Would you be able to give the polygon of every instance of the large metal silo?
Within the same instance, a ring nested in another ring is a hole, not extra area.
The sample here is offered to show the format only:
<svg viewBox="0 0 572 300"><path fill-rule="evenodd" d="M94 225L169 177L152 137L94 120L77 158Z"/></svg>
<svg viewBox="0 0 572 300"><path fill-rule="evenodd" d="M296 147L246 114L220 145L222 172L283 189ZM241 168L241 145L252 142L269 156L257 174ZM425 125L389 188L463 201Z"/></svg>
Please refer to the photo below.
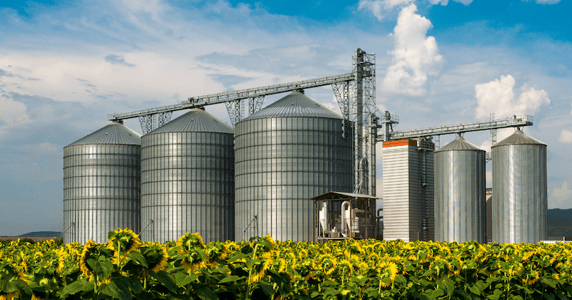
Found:
<svg viewBox="0 0 572 300"><path fill-rule="evenodd" d="M236 221L236 241L246 240L254 236L263 236L267 234L278 240L307 241L314 241L314 206L311 198L330 191L352 192L353 175L351 139L342 139L342 117L300 92L293 92L238 123L235 128L236 182L236 199L235 203Z"/></svg>
<svg viewBox="0 0 572 300"><path fill-rule="evenodd" d="M485 151L468 142L459 135L455 140L435 152L435 241L460 242L474 241L485 244L486 228L486 168Z"/></svg>
<svg viewBox="0 0 572 300"><path fill-rule="evenodd" d="M205 242L234 240L234 129L201 109L193 109L174 120L142 137L142 183L141 192L142 240L163 242L177 239L187 232L199 232Z"/></svg>
<svg viewBox="0 0 572 300"><path fill-rule="evenodd" d="M138 232L140 228L140 169L141 135L119 123L114 122L69 145L64 148L63 170L64 176L63 184L64 204L64 230L63 239L65 244L74 242L85 243L90 239L99 243L107 242L108 238L108 231L127 228Z"/></svg>
<svg viewBox="0 0 572 300"><path fill-rule="evenodd" d="M547 238L547 145L525 134L518 128L512 135L492 147L493 180L492 219L493 241L501 243L536 243Z"/></svg>

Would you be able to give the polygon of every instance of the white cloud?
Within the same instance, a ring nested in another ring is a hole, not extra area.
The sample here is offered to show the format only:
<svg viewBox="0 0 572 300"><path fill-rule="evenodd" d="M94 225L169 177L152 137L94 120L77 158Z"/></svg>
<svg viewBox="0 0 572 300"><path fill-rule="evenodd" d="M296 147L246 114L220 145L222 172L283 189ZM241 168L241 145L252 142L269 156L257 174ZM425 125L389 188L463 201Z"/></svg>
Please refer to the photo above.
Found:
<svg viewBox="0 0 572 300"><path fill-rule="evenodd" d="M440 4L443 6L444 6L448 5L449 0L429 0L429 3L435 5ZM452 0L455 2L461 3L465 5L469 5L474 0Z"/></svg>
<svg viewBox="0 0 572 300"><path fill-rule="evenodd" d="M543 4L550 5L559 3L562 0L536 0L534 1L538 4ZM521 0L524 2L529 2L532 0Z"/></svg>
<svg viewBox="0 0 572 300"><path fill-rule="evenodd" d="M379 21L383 20L386 16L386 14L392 10L397 7L401 7L409 5L415 2L415 0L360 0L358 6L358 10L363 10L365 9L370 10ZM442 6L446 6L450 0L429 0L430 5L434 5L441 4ZM469 5L473 0L452 0L455 2L461 3L465 5Z"/></svg>
<svg viewBox="0 0 572 300"><path fill-rule="evenodd" d="M0 136L4 134L8 129L16 127L24 124L29 122L29 117L26 111L26 105L22 103L13 100L7 95L5 94L0 96Z"/></svg>
<svg viewBox="0 0 572 300"><path fill-rule="evenodd" d="M550 104L550 100L546 91L542 90L537 90L524 84L521 88L521 93L515 100L515 94L513 90L515 83L515 79L509 74L489 82L475 85L475 90L478 106L476 109L476 119L484 120L489 118L491 113L495 113L495 118L502 118L513 115L533 114L538 111L541 105L546 104Z"/></svg>
<svg viewBox="0 0 572 300"><path fill-rule="evenodd" d="M567 182L564 182L560 189L556 188L552 191L551 196L549 200L548 206L550 209L554 208L567 209L572 208L572 190L568 189Z"/></svg>
<svg viewBox="0 0 572 300"><path fill-rule="evenodd" d="M413 4L402 9L399 15L397 23L393 35L395 43L395 49L388 54L393 55L392 64L388 69L382 84L382 90L396 94L404 94L414 96L423 96L426 92L426 85L428 76L433 75L438 75L446 60L440 55L435 38L431 36L427 37L427 32L432 26L431 22L426 18L415 13L418 8Z"/></svg>
<svg viewBox="0 0 572 300"><path fill-rule="evenodd" d="M358 10L366 9L371 10L375 17L380 21L385 17L385 13L391 10L397 6L402 6L409 5L416 0L360 0L358 6Z"/></svg>
<svg viewBox="0 0 572 300"><path fill-rule="evenodd" d="M492 171L486 171L486 187L492 187Z"/></svg>
<svg viewBox="0 0 572 300"><path fill-rule="evenodd" d="M562 143L572 143L572 132L567 130L562 130L558 140Z"/></svg>

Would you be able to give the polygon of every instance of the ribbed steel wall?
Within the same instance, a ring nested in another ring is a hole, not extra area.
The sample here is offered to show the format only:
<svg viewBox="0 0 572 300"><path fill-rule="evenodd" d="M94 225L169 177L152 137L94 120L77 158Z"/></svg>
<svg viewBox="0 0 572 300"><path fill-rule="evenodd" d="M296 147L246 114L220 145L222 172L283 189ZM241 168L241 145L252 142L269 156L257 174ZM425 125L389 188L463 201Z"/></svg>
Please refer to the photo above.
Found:
<svg viewBox="0 0 572 300"><path fill-rule="evenodd" d="M263 236L267 234L278 240L307 241L315 241L314 207L312 197L331 191L352 192L353 177L351 140L342 138L342 117L299 92L292 93L246 119L236 125L235 147L236 153L236 200L235 204L236 218L236 241L246 240L254 236Z"/></svg>
<svg viewBox="0 0 572 300"><path fill-rule="evenodd" d="M536 243L547 238L547 166L546 145L526 135L518 129L513 135L495 145L492 149L493 167L493 206L492 211L493 215L492 224L494 242L505 243Z"/></svg>
<svg viewBox="0 0 572 300"><path fill-rule="evenodd" d="M138 232L140 228L140 135L121 124L113 123L65 147L63 163L64 228L65 232L63 236L64 243L78 242L83 244L90 239L100 243L107 242L108 232L120 228L128 228Z"/></svg>
<svg viewBox="0 0 572 300"><path fill-rule="evenodd" d="M147 226L141 235L142 240L163 242L177 239L187 232L200 232L204 242L234 240L234 129L201 109L194 109L180 117L142 137L142 174L141 227Z"/></svg>
<svg viewBox="0 0 572 300"><path fill-rule="evenodd" d="M416 141L408 141L406 145L396 146L383 146L383 213L384 217L383 234L384 240L391 240L400 239L407 242L419 240L434 240L435 225L434 212L434 150L425 148L421 152ZM425 170L425 186L423 186L423 170ZM424 233L423 227L427 227ZM422 223L425 218L425 224Z"/></svg>
<svg viewBox="0 0 572 300"><path fill-rule="evenodd" d="M474 241L485 244L486 224L486 168L485 151L467 142L461 137L457 137L457 139L435 152L435 241L460 242Z"/></svg>

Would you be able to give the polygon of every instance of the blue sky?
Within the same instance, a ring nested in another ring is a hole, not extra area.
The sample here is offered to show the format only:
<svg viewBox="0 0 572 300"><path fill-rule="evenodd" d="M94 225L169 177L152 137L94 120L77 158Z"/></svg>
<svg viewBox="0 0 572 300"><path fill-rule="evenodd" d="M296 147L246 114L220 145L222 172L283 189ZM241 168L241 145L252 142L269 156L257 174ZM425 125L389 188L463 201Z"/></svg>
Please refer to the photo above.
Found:
<svg viewBox="0 0 572 300"><path fill-rule="evenodd" d="M485 120L493 111L499 118L515 114L534 115L534 126L526 129L528 134L548 144L548 183L549 207L572 208L572 159L570 155L572 144L572 24L569 17L572 1L542 0L521 1L451 0L262 1L5 1L0 6L0 168L0 235L14 235L37 230L62 230L62 147L106 125L106 115L178 103L192 96L351 72L351 57L356 47L377 55L377 104L382 111L386 109L400 117L399 130ZM325 87L306 91L307 95L338 111L331 88ZM484 148L490 147L488 132L465 134L467 140ZM224 106L218 105L206 109L222 120L230 122ZM141 133L137 120L126 120L126 125ZM278 95L265 99L265 105L279 99ZM510 135L510 131L499 131L499 139ZM443 136L441 146L454 138Z"/></svg>

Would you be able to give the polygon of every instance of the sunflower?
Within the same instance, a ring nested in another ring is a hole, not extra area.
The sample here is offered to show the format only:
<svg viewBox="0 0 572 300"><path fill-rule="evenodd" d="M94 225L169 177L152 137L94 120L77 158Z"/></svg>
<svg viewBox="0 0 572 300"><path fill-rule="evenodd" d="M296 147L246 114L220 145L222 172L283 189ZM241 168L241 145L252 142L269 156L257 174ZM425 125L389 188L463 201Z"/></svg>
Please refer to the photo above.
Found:
<svg viewBox="0 0 572 300"><path fill-rule="evenodd" d="M321 270L327 275L325 276L330 276L336 269L337 268L337 264L335 259L332 259L328 256L323 256L319 266L323 269Z"/></svg>
<svg viewBox="0 0 572 300"><path fill-rule="evenodd" d="M135 250L140 247L141 241L136 233L129 229L120 229L112 232L110 231L108 235L109 241L107 248L114 251L119 252L129 253Z"/></svg>
<svg viewBox="0 0 572 300"><path fill-rule="evenodd" d="M533 270L532 269L530 275L526 275L526 277L522 279L523 284L532 285L534 284L539 280L540 274L538 271Z"/></svg>
<svg viewBox="0 0 572 300"><path fill-rule="evenodd" d="M56 251L58 258L58 264L55 270L57 273L61 273L63 270L63 269L65 262L65 253L67 253L63 250L56 250Z"/></svg>
<svg viewBox="0 0 572 300"><path fill-rule="evenodd" d="M86 277L90 277L91 273L90 268L87 263L87 259L92 258L93 252L92 254L92 250L95 250L97 244L93 241L92 240L88 240L88 242L84 245L80 260L80 269L82 272Z"/></svg>
<svg viewBox="0 0 572 300"><path fill-rule="evenodd" d="M346 275L352 275L352 274L354 270L352 263L348 260L347 259L343 259L338 262L338 269L343 273Z"/></svg>
<svg viewBox="0 0 572 300"><path fill-rule="evenodd" d="M196 247L203 248L205 248L205 245L201 236L197 231L197 233L191 234L187 232L187 233L182 236L178 240L176 246L183 248L182 249L178 251L183 255L187 253L192 249Z"/></svg>
<svg viewBox="0 0 572 300"><path fill-rule="evenodd" d="M392 262L382 262L378 268L378 273L380 277L380 281L381 287L385 288L388 287L393 284L397 275L398 269L396 264Z"/></svg>
<svg viewBox="0 0 572 300"><path fill-rule="evenodd" d="M186 271L190 269L194 272L209 265L209 256L201 249L189 249L189 252L185 253L185 258L181 261L181 265L183 266Z"/></svg>
<svg viewBox="0 0 572 300"><path fill-rule="evenodd" d="M16 291L5 295L0 295L0 300L11 300L20 294Z"/></svg>
<svg viewBox="0 0 572 300"><path fill-rule="evenodd" d="M154 243L149 245L142 253L148 263L148 267L151 271L156 272L160 270L164 270L167 264L168 257L168 253L165 245L158 243Z"/></svg>
<svg viewBox="0 0 572 300"><path fill-rule="evenodd" d="M265 272L268 268L269 265L265 263L261 264L258 264L254 266L252 271L255 271L255 274L250 275L249 278L249 283L253 283L257 282L264 277L265 273ZM272 259L268 259L267 262L271 260Z"/></svg>

